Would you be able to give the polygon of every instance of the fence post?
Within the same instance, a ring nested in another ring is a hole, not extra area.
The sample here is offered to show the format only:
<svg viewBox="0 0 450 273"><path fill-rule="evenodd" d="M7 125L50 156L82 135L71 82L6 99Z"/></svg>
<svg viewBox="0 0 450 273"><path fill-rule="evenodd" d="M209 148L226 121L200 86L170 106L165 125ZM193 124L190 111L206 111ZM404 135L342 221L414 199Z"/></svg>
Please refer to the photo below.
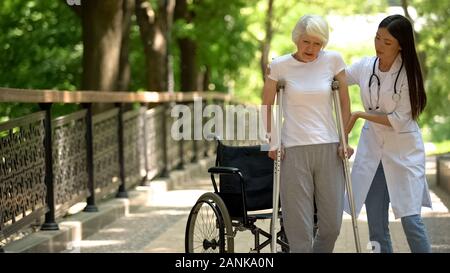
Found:
<svg viewBox="0 0 450 273"><path fill-rule="evenodd" d="M148 159L148 145L147 126L146 113L149 108L147 103L142 103L140 109L141 113L140 114L143 121L143 128L142 126L143 134L143 145L144 161L145 175L142 179L141 184L143 186L148 179L149 168L148 167L149 160ZM145 106L145 109L141 108Z"/></svg>
<svg viewBox="0 0 450 273"><path fill-rule="evenodd" d="M208 105L210 102L209 100L205 99L204 100L204 106L202 103L202 137L205 148L204 147L204 152L203 157L207 158L209 155L210 144L210 140L207 138L210 136L207 136L203 135L203 129L206 123L206 119L203 115L205 109Z"/></svg>
<svg viewBox="0 0 450 273"><path fill-rule="evenodd" d="M120 183L118 191L116 197L119 198L128 198L128 196L125 185L125 178L126 180L125 173L124 151L124 126L123 121L124 107L122 103L117 103L119 104L115 104L119 107L118 120L118 141L119 163L119 171Z"/></svg>
<svg viewBox="0 0 450 273"><path fill-rule="evenodd" d="M161 172L161 177L168 177L168 154L167 135L167 112L169 103L163 103L162 108L163 106L162 113L162 133L163 143L162 147L163 151L163 156L162 161L163 159L164 166Z"/></svg>
<svg viewBox="0 0 450 273"><path fill-rule="evenodd" d="M87 110L86 117L86 149L87 161L88 185L88 189L91 195L87 199L87 205L84 209L85 212L98 212L98 209L96 205L95 196L95 191L94 168L93 144L93 133L92 110L92 103L86 103L81 105Z"/></svg>
<svg viewBox="0 0 450 273"><path fill-rule="evenodd" d="M440 155L436 155L436 183L437 186L441 186L440 183L441 185L440 176Z"/></svg>
<svg viewBox="0 0 450 273"><path fill-rule="evenodd" d="M198 162L199 157L198 154L198 141L195 139L196 125L198 126L198 124L196 124L196 115L199 114L198 111L195 106L196 106L196 100L193 100L192 104L193 106L192 110L191 123L191 133L192 141L193 155L191 159L191 162L194 163Z"/></svg>
<svg viewBox="0 0 450 273"><path fill-rule="evenodd" d="M49 211L45 215L45 223L41 226L41 230L59 230L58 225L55 220L55 203L53 171L53 167L52 136L52 126L51 103L40 103L39 105L41 109L45 111L45 118L44 122L45 132L44 142L45 152L45 182L47 189L47 193L46 200Z"/></svg>
<svg viewBox="0 0 450 273"><path fill-rule="evenodd" d="M181 140L178 140L179 155L180 160L177 166L176 165L176 169L181 170L185 169L184 168L184 139L179 139ZM185 130L184 125L182 126L183 130ZM184 105L186 105L185 103Z"/></svg>

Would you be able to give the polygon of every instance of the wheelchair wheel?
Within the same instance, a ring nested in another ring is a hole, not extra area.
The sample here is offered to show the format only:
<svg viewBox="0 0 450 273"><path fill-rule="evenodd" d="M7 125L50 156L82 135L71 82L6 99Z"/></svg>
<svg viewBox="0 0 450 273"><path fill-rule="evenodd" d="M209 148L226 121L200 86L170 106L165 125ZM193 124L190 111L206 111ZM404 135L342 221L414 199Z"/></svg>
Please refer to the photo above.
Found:
<svg viewBox="0 0 450 273"><path fill-rule="evenodd" d="M185 249L186 253L230 253L234 252L234 242L232 225L228 210L220 196L211 192L209 192L202 195L191 210L187 223L185 237Z"/></svg>

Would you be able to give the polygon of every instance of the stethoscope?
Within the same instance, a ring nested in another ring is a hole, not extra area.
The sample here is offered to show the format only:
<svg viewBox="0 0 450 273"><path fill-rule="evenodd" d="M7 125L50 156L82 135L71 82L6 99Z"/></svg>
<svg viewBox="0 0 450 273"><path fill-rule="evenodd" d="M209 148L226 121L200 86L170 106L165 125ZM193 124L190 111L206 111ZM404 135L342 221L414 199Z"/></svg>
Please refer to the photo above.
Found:
<svg viewBox="0 0 450 273"><path fill-rule="evenodd" d="M376 110L379 109L379 104L380 92L381 84L380 79L375 73L375 69L377 61L379 58L377 56L376 58L373 65L372 74L369 79L369 95L370 105L369 110L373 110L372 98L371 93L371 87L373 78L375 77L377 84L377 93ZM400 92L397 92L397 82L401 71L403 66L403 59L401 65L401 66L396 77L394 84L394 93L392 96L393 101L397 103L400 99L401 97Z"/></svg>

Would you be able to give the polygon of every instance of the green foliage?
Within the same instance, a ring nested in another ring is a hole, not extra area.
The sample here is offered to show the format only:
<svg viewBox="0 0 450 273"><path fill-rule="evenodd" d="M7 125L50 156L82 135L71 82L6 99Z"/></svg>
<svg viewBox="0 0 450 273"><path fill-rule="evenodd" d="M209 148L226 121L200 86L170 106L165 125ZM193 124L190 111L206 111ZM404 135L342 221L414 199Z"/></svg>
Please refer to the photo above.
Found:
<svg viewBox="0 0 450 273"><path fill-rule="evenodd" d="M46 1L2 0L0 4L0 29L2 33L0 37L0 86L7 87L33 89L48 89L75 90L79 84L82 70L81 63L82 50L81 29L80 21L63 1ZM28 104L8 103L1 103L0 108L0 117L4 116L16 117L36 110L37 106ZM58 115L75 110L77 105L66 107L55 106L55 114Z"/></svg>
<svg viewBox="0 0 450 273"><path fill-rule="evenodd" d="M435 141L441 141L450 139L450 96L449 94L450 84L447 77L450 73L450 43L450 1L432 1L416 0L411 3L417 10L423 25L419 32L418 40L419 46L419 50L424 53L425 57L426 79L427 106L421 118L421 124L427 125L430 129L430 140Z"/></svg>
<svg viewBox="0 0 450 273"><path fill-rule="evenodd" d="M440 154L449 153L450 151L450 140L447 140L443 141L435 143L436 149L433 153L436 154Z"/></svg>
<svg viewBox="0 0 450 273"><path fill-rule="evenodd" d="M134 16L132 17L133 21L130 31L129 52L130 74L130 83L129 90L147 90L146 70L146 64L142 42L140 35L139 28L136 21L136 17Z"/></svg>
<svg viewBox="0 0 450 273"><path fill-rule="evenodd" d="M188 37L196 41L197 45L198 61L201 69L210 68L210 81L214 86L213 90L226 91L233 85L232 83L240 74L240 68L248 66L254 58L254 54L257 50L257 45L246 33L248 22L248 15L242 13L243 8L255 6L257 0L234 0L226 1L205 0L189 4L189 8L196 14L192 23L183 22L181 20L175 23L173 32L175 37Z"/></svg>

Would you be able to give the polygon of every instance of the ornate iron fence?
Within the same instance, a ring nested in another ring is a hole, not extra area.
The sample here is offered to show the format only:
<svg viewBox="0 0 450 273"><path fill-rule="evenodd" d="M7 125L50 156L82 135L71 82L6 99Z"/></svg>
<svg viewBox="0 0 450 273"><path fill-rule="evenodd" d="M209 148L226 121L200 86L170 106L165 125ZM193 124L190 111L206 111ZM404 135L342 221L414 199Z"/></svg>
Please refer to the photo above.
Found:
<svg viewBox="0 0 450 273"><path fill-rule="evenodd" d="M86 126L86 109L52 120L53 133L52 153L53 163L53 180L55 207L55 217L63 216L69 208L77 203L84 201L89 195L87 180L88 175L87 171Z"/></svg>
<svg viewBox="0 0 450 273"><path fill-rule="evenodd" d="M45 214L46 210L46 200L47 188L45 184L44 122L45 118L45 112L38 112L27 116L16 119L0 124L0 145L1 149L0 156L0 239L4 239L22 228L31 224Z"/></svg>
<svg viewBox="0 0 450 273"><path fill-rule="evenodd" d="M0 102L17 102L38 103L43 111L5 122L0 124L0 241L34 222L43 223L41 228L45 230L58 230L56 219L65 215L71 206L83 200L87 203L85 211L90 212L98 211L95 201L114 194L118 197L126 197L128 189L144 181L166 175L170 171L214 153L215 145L209 140L174 140L171 135L171 128L175 119L171 115L171 107L176 101L188 106L193 114L195 100L202 100L203 109L196 109L202 113L207 104L214 103L224 106L229 97L223 94L211 93L165 93L147 92L139 93L117 92L93 92L89 91L77 92L14 89L0 88ZM51 103L81 103L83 110L64 116L53 119L51 115ZM108 103L117 103L114 109L96 115L92 115L92 104L97 102ZM124 104L139 102L142 106L135 110L125 111ZM202 127L209 118L202 116L201 123ZM193 115L191 125L195 124ZM154 106L149 109L148 103ZM190 128L193 136L194 128Z"/></svg>
<svg viewBox="0 0 450 273"><path fill-rule="evenodd" d="M162 133L164 130L164 106L157 106L157 107L144 111L145 127L145 132L146 156L147 162L146 167L147 179L151 179L165 172L165 163L166 159L164 158L165 154L161 148L165 146L165 139Z"/></svg>
<svg viewBox="0 0 450 273"><path fill-rule="evenodd" d="M95 198L101 199L110 194L117 192L119 185L119 154L118 129L119 109L116 108L111 110L98 114L93 117L93 146L94 170Z"/></svg>

